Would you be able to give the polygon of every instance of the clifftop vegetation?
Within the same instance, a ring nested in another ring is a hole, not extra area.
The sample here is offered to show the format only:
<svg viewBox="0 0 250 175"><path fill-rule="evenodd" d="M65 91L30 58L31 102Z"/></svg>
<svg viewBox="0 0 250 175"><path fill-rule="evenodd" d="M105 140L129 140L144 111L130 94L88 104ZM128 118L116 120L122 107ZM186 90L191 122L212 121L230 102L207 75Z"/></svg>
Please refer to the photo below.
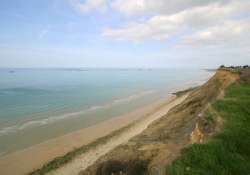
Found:
<svg viewBox="0 0 250 175"><path fill-rule="evenodd" d="M250 170L250 107L250 70L246 66L245 68L239 67L235 68L229 67L231 68L222 68L226 69L240 70L241 76L239 80L225 90L225 94L224 98L218 100L212 104L212 107L223 120L224 122L222 130L214 137L205 144L194 144L183 150L181 156L169 166L167 166L167 175L207 175L211 174L216 175L244 175L249 174ZM213 118L216 116L212 114L211 117Z"/></svg>

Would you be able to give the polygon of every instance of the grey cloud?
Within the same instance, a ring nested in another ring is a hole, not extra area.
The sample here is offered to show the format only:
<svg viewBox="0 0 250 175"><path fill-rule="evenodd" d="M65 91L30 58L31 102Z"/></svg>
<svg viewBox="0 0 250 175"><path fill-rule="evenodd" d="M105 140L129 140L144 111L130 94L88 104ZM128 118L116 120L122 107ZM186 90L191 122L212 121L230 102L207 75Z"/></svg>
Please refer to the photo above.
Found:
<svg viewBox="0 0 250 175"><path fill-rule="evenodd" d="M103 33L104 36L110 37L114 39L121 40L141 41L148 40L164 40L176 33L181 32L187 30L191 31L195 33L208 28L219 25L223 25L225 20L233 20L233 17L243 13L247 13L250 9L250 2L244 1L239 0L225 4L216 2L205 6L194 7L189 9L184 10L174 14L168 15L160 14L152 17L144 22L132 22L126 25L116 28L106 28Z"/></svg>
<svg viewBox="0 0 250 175"><path fill-rule="evenodd" d="M115 0L110 3L113 8L121 13L128 15L135 15L156 14L172 14L190 8L202 6L207 5L211 3L217 2L224 3L231 1L229 0Z"/></svg>

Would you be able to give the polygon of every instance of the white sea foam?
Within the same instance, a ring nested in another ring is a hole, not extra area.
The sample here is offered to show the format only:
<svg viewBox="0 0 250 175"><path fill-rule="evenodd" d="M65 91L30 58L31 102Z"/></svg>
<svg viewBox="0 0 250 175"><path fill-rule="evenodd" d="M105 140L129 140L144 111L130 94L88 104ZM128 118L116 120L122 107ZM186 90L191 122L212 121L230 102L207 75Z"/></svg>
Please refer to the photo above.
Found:
<svg viewBox="0 0 250 175"><path fill-rule="evenodd" d="M0 129L0 136L9 135L7 134L13 133L26 129L45 125L54 123L61 120L68 119L70 118L71 119L74 117L78 117L83 114L90 112L96 111L96 110L109 108L123 103L127 103L131 101L135 100L150 94L154 93L154 91L143 91L145 92L138 93L124 98L118 99L113 100L112 102L107 104L101 105L92 106L82 111L75 112L71 113L67 113L59 116L52 116L44 119L27 121L27 122L20 124L15 125L6 127Z"/></svg>

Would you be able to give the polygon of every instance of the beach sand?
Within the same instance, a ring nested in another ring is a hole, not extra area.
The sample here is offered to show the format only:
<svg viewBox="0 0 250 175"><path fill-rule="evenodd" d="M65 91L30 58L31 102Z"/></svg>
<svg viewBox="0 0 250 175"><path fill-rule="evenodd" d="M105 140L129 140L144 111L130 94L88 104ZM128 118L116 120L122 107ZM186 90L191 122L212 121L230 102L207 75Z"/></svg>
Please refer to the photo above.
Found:
<svg viewBox="0 0 250 175"><path fill-rule="evenodd" d="M6 175L21 175L26 174L40 167L47 162L59 156L63 156L70 151L81 146L86 145L102 137L106 136L114 131L133 123L132 127L129 128L113 138L113 137L104 144L101 144L79 156L71 162L60 168L50 173L51 174L76 174L86 168L93 163L100 157L119 145L126 142L131 138L142 132L147 126L167 113L170 109L184 100L186 96L177 98L174 96L161 100L142 108L140 108L134 111L106 121L87 128L82 129L68 134L42 143L20 151L15 152L0 158L0 173Z"/></svg>

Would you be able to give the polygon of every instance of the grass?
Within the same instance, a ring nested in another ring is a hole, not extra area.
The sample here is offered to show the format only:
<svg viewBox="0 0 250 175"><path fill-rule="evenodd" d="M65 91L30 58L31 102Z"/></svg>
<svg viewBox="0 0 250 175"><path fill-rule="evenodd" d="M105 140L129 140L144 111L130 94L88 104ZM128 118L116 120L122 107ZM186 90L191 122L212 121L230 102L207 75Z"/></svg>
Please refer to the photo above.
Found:
<svg viewBox="0 0 250 175"><path fill-rule="evenodd" d="M213 104L213 107L225 121L222 131L206 144L194 144L183 150L182 155L170 165L166 169L166 174L169 175L250 175L250 84L241 82L242 83L237 83L227 88L225 92L225 98L217 101ZM210 120L211 116L207 119Z"/></svg>
<svg viewBox="0 0 250 175"><path fill-rule="evenodd" d="M205 124L209 125L213 125L215 121L214 122L214 118L212 114L211 113L211 112L206 111L204 115L206 116L204 118L206 123Z"/></svg>
<svg viewBox="0 0 250 175"><path fill-rule="evenodd" d="M174 93L172 94L175 95L178 97L179 97L186 94L187 93L192 91L198 88L199 87L193 87L180 91L178 91Z"/></svg>

